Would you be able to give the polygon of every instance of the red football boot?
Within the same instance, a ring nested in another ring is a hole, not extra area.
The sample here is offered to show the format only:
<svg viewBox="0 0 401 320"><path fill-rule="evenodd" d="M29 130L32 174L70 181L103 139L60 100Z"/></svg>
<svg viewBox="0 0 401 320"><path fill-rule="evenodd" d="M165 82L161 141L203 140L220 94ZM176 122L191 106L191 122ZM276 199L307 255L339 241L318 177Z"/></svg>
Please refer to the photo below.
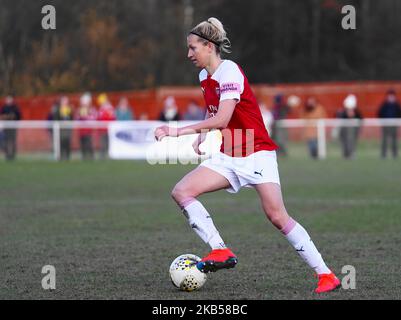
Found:
<svg viewBox="0 0 401 320"><path fill-rule="evenodd" d="M199 262L197 263L197 267L200 271L205 273L214 272L221 269L227 269L235 267L238 261L237 257L233 253L228 247L224 249L215 249L213 250Z"/></svg>
<svg viewBox="0 0 401 320"><path fill-rule="evenodd" d="M336 277L334 273L329 273L331 274L322 274L318 275L319 280L318 281L318 285L316 289L315 290L316 293L320 293L332 291L340 286L340 280Z"/></svg>

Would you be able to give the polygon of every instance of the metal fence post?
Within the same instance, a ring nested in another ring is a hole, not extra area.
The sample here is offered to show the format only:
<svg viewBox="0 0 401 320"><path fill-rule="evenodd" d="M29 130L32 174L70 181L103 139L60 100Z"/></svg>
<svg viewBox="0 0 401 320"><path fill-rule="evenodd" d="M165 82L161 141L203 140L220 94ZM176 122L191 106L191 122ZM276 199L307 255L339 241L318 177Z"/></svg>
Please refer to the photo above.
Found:
<svg viewBox="0 0 401 320"><path fill-rule="evenodd" d="M317 122L317 127L318 147L318 158L321 159L325 159L327 155L326 135L326 130L325 120L323 119L319 119Z"/></svg>
<svg viewBox="0 0 401 320"><path fill-rule="evenodd" d="M53 121L53 150L54 158L56 161L60 160L60 123L57 121Z"/></svg>

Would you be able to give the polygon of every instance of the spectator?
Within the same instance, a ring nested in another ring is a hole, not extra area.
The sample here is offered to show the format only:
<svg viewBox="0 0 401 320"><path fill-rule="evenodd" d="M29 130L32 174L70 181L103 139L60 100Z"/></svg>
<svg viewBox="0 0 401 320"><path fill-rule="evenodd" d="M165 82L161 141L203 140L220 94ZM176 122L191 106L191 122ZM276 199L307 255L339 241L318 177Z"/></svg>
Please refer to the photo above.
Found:
<svg viewBox="0 0 401 320"><path fill-rule="evenodd" d="M360 124L355 125L341 126L339 134L339 138L341 143L343 156L346 159L350 159L354 157L355 152L360 129ZM343 102L344 108L337 113L337 118L344 119L357 119L361 120L362 116L357 107L357 99L355 95L349 94Z"/></svg>
<svg viewBox="0 0 401 320"><path fill-rule="evenodd" d="M4 150L4 133L2 129L0 129L0 150ZM0 120L1 122L1 117Z"/></svg>
<svg viewBox="0 0 401 320"><path fill-rule="evenodd" d="M49 112L47 116L47 120L50 121L54 121L58 119L60 105L60 101L59 99L55 99L53 103ZM52 149L54 153L53 130L53 126L47 128L51 141Z"/></svg>
<svg viewBox="0 0 401 320"><path fill-rule="evenodd" d="M97 101L100 107L98 114L98 121L112 121L116 120L114 108L108 99L107 95L103 93L99 95ZM109 145L108 129L106 125L104 128L99 129L100 141L100 155L101 159L107 158Z"/></svg>
<svg viewBox="0 0 401 320"><path fill-rule="evenodd" d="M283 97L280 93L274 97L274 104L272 108L273 117L272 134L273 139L280 148L276 151L278 155L287 156L287 150L288 134L287 129L278 125L277 121L282 120L287 118L289 112L289 108L284 101Z"/></svg>
<svg viewBox="0 0 401 320"><path fill-rule="evenodd" d="M290 95L287 99L287 105L292 109L298 108L299 107L301 103L301 99L298 96L294 95Z"/></svg>
<svg viewBox="0 0 401 320"><path fill-rule="evenodd" d="M139 120L144 121L149 120L149 117L147 113L141 113L139 117Z"/></svg>
<svg viewBox="0 0 401 320"><path fill-rule="evenodd" d="M53 103L47 117L47 120L50 121L56 120L57 116L58 117L60 105L60 101L59 99L55 99Z"/></svg>
<svg viewBox="0 0 401 320"><path fill-rule="evenodd" d="M75 116L76 120L81 121L93 121L97 119L97 113L96 109L92 106L92 98L90 93L84 93L80 99L80 105ZM83 128L78 128L78 133L79 137L81 153L83 160L93 160L94 156L93 141L92 142L93 130L90 128Z"/></svg>
<svg viewBox="0 0 401 320"><path fill-rule="evenodd" d="M274 120L273 114L263 102L259 102L259 106L264 124L270 136L272 133L272 127Z"/></svg>
<svg viewBox="0 0 401 320"><path fill-rule="evenodd" d="M198 120L204 120L205 118L205 110L200 107L196 102L197 101L191 101L188 106L187 109L187 110L183 117L183 120L193 121Z"/></svg>
<svg viewBox="0 0 401 320"><path fill-rule="evenodd" d="M10 161L15 159L17 151L17 128L5 128L3 134L2 140L3 147L5 154L6 160ZM5 98L5 102L4 106L0 109L0 120L12 121L16 121L21 120L21 115L19 107L16 104L13 96L10 95Z"/></svg>
<svg viewBox="0 0 401 320"><path fill-rule="evenodd" d="M323 106L320 105L314 97L309 97L306 102L305 106L305 110L301 114L301 118L308 120L316 120L326 118L327 116L326 112ZM308 124L305 130L305 137L307 141L308 148L310 156L314 159L318 159L318 150L317 129L315 125Z"/></svg>
<svg viewBox="0 0 401 320"><path fill-rule="evenodd" d="M60 131L60 160L69 160L71 155L71 147L72 129L68 128L62 127ZM69 121L73 120L73 109L69 102L69 98L66 96L60 97L60 104L58 110L58 114L56 114L56 120L63 121Z"/></svg>
<svg viewBox="0 0 401 320"><path fill-rule="evenodd" d="M171 96L168 96L164 102L164 108L159 117L160 122L161 121L176 121L180 120L180 116L178 112L178 108L176 104L175 98Z"/></svg>
<svg viewBox="0 0 401 320"><path fill-rule="evenodd" d="M387 93L386 98L380 107L378 113L378 118L382 119L401 118L401 108L396 96L396 92L393 90L389 90ZM389 141L392 150L393 158L398 158L398 126L383 126L382 131L381 154L382 158L386 158L387 154L387 146Z"/></svg>
<svg viewBox="0 0 401 320"><path fill-rule="evenodd" d="M135 117L131 106L130 106L127 98L125 97L121 97L118 104L116 111L116 119L119 121L130 121L134 120Z"/></svg>

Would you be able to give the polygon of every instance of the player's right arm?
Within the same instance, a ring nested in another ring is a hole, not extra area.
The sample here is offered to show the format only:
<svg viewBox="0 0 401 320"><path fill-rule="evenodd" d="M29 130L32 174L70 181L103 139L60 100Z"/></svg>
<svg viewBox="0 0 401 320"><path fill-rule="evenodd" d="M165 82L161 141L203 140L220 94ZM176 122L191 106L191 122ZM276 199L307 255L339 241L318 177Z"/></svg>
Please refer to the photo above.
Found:
<svg viewBox="0 0 401 320"><path fill-rule="evenodd" d="M199 148L201 144L205 141L207 134L206 130L205 132L201 132L193 143L192 146L195 152L196 153L200 155L204 155L205 153L206 152L202 152ZM211 117L211 115L207 109L205 115L205 120Z"/></svg>

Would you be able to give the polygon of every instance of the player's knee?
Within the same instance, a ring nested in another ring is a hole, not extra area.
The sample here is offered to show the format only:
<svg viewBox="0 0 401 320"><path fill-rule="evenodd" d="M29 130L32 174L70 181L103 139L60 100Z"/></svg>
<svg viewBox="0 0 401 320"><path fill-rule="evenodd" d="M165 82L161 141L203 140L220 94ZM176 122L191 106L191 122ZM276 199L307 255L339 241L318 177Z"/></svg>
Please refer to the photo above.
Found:
<svg viewBox="0 0 401 320"><path fill-rule="evenodd" d="M192 197L192 196L188 190L187 188L186 188L182 185L178 183L173 189L171 192L171 196L179 205L188 198Z"/></svg>
<svg viewBox="0 0 401 320"><path fill-rule="evenodd" d="M271 208L270 210L266 212L266 214L269 220L276 228L281 229L283 228L287 218L286 218L288 214L287 213L284 208Z"/></svg>
<svg viewBox="0 0 401 320"><path fill-rule="evenodd" d="M283 224L282 220L283 221L282 217L275 215L273 216L269 216L269 219L274 226L279 229L282 229L283 228Z"/></svg>
<svg viewBox="0 0 401 320"><path fill-rule="evenodd" d="M172 199L178 203L179 202L181 197L182 197L182 193L179 187L177 185L172 189L171 193L171 197L174 198Z"/></svg>

